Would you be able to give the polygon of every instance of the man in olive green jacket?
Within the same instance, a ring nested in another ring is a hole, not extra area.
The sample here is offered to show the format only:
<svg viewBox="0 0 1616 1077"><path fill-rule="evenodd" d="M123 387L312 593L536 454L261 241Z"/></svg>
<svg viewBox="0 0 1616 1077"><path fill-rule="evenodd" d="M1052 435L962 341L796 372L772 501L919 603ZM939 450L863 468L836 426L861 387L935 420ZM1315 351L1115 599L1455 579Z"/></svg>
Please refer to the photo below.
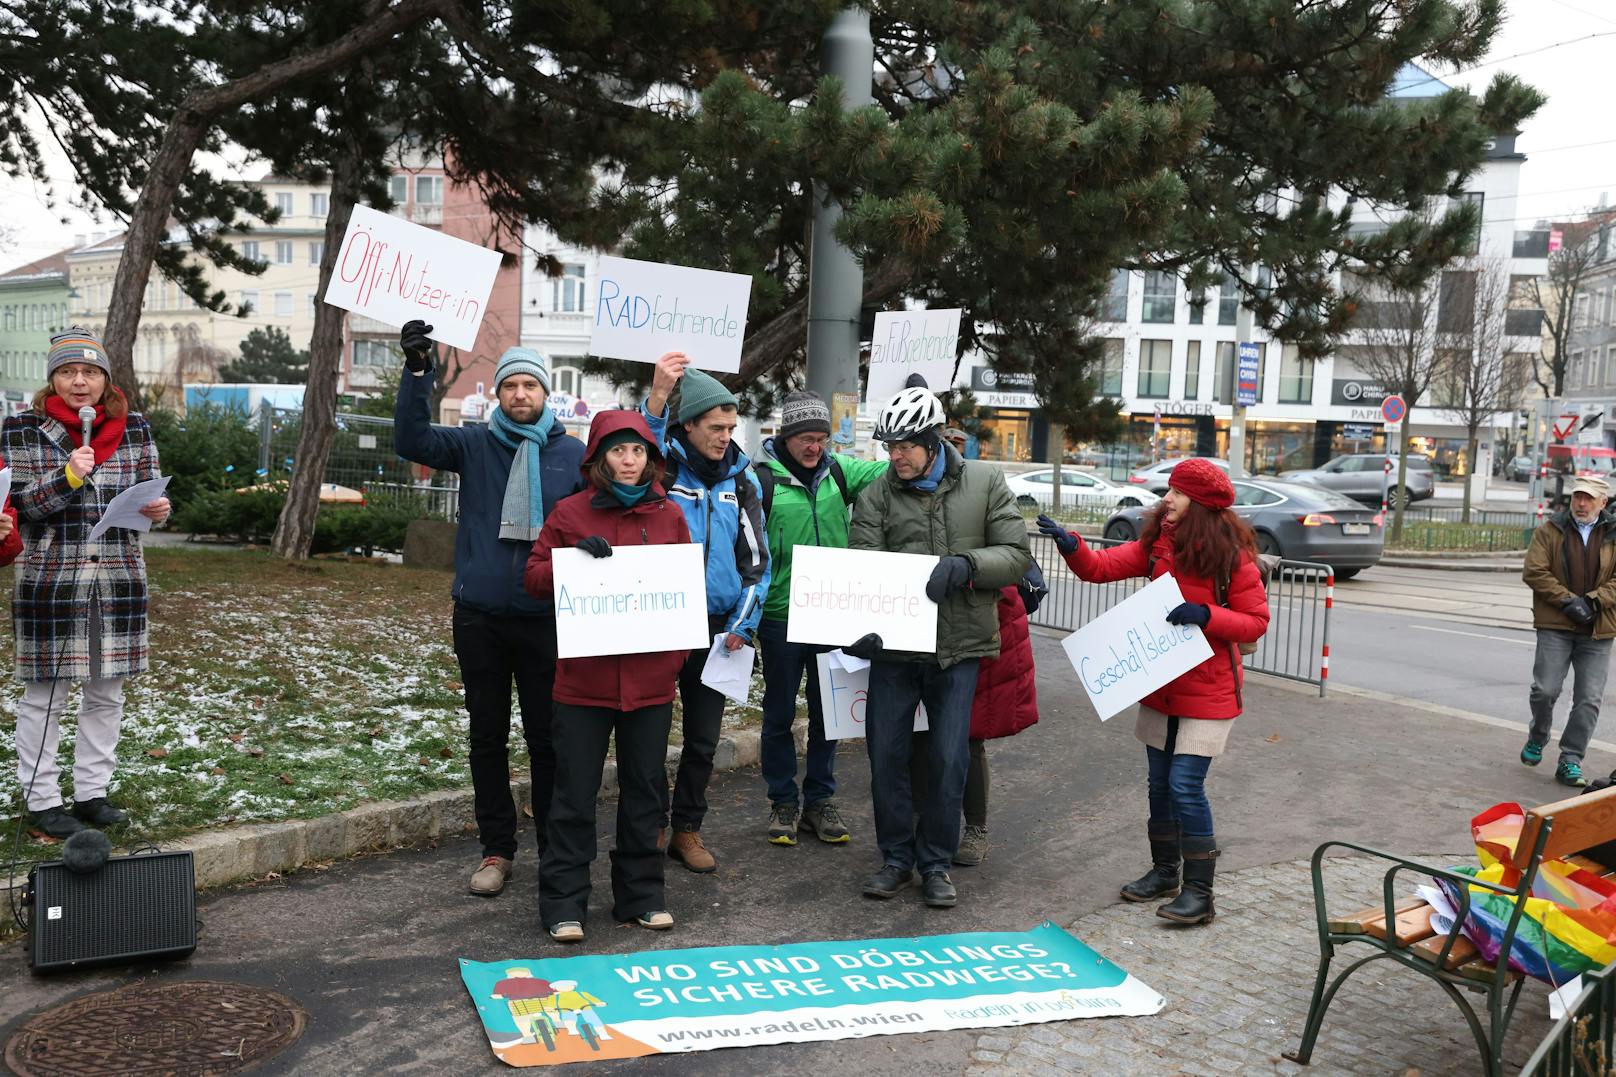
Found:
<svg viewBox="0 0 1616 1077"><path fill-rule="evenodd" d="M1532 590L1536 649L1530 694L1531 728L1520 758L1527 766L1537 766L1550 737L1554 707L1569 671L1574 671L1573 704L1560 740L1560 757L1554 778L1572 788L1587 785L1580 763L1597 724L1616 627L1616 518L1604 512L1611 491L1603 478L1579 477L1572 486L1570 507L1545 521L1536 531L1524 561L1523 579Z"/></svg>
<svg viewBox="0 0 1616 1077"><path fill-rule="evenodd" d="M939 606L936 653L886 652L878 635L866 635L845 651L871 660L866 728L877 839L884 865L862 888L866 896L888 899L913 883L918 866L927 906L952 907L958 898L947 869L958 848L962 800L969 764L969 724L980 659L999 655L997 604L1000 588L1017 583L1031 561L1027 530L1001 472L990 464L966 461L941 439L944 417L940 402L924 387L912 386L901 391L881 410L873 436L887 445L892 468L863 492L853 512L849 548L940 556L925 592ZM914 714L924 702L930 735L926 740L932 784L919 808L918 830L909 773Z"/></svg>

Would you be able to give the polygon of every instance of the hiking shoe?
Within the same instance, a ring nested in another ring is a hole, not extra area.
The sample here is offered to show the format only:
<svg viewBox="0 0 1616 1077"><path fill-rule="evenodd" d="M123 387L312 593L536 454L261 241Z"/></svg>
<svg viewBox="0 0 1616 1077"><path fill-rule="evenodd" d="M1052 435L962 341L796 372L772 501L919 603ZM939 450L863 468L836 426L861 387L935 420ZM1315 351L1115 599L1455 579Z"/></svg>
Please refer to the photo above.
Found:
<svg viewBox="0 0 1616 1077"><path fill-rule="evenodd" d="M966 825L963 829L959 847L952 860L955 865L966 866L974 866L980 864L986 857L988 849L987 827Z"/></svg>
<svg viewBox="0 0 1616 1077"><path fill-rule="evenodd" d="M871 877L863 884L862 892L865 896L881 899L890 899L915 882L915 875L912 869L886 865Z"/></svg>
<svg viewBox="0 0 1616 1077"><path fill-rule="evenodd" d="M828 799L806 807L801 818L802 828L817 835L822 842L833 844L842 844L850 842L850 833L833 801Z"/></svg>
<svg viewBox="0 0 1616 1077"><path fill-rule="evenodd" d="M35 828L52 838L63 840L85 829L84 825L67 812L60 804L52 807L31 813L32 822Z"/></svg>
<svg viewBox="0 0 1616 1077"><path fill-rule="evenodd" d="M479 867L472 875L469 886L470 892L478 896L493 897L501 893L512 872L513 862L509 859L497 856L487 856L482 861Z"/></svg>
<svg viewBox="0 0 1616 1077"><path fill-rule="evenodd" d="M129 822L127 813L110 804L106 797L98 797L83 801L75 801L72 811L73 816L79 820L92 826L104 829L121 826Z"/></svg>
<svg viewBox="0 0 1616 1077"><path fill-rule="evenodd" d="M674 926L674 920L670 913L664 910L658 910L642 914L636 918L636 923L640 926L652 930L668 930Z"/></svg>
<svg viewBox="0 0 1616 1077"><path fill-rule="evenodd" d="M1527 766L1537 766L1542 760L1545 745L1528 739L1520 754L1520 761Z"/></svg>
<svg viewBox="0 0 1616 1077"><path fill-rule="evenodd" d="M555 941L563 943L576 943L584 940L584 930L582 924L576 921L563 921L550 926L547 930L551 938Z"/></svg>
<svg viewBox="0 0 1616 1077"><path fill-rule="evenodd" d="M1555 775L1555 780L1563 785L1576 788L1587 786L1587 781L1583 774L1579 763L1575 761L1562 760L1558 765Z"/></svg>
<svg viewBox="0 0 1616 1077"><path fill-rule="evenodd" d="M927 906L937 908L947 908L955 906L957 902L957 891L948 873L942 871L928 872L923 881L923 900Z"/></svg>
<svg viewBox="0 0 1616 1077"><path fill-rule="evenodd" d="M785 846L793 846L797 845L798 822L799 816L797 806L793 803L781 802L771 805L768 829L768 841L773 844Z"/></svg>
<svg viewBox="0 0 1616 1077"><path fill-rule="evenodd" d="M698 831L674 831L668 847L668 856L681 862L690 871L704 874L716 871L716 860L706 848Z"/></svg>

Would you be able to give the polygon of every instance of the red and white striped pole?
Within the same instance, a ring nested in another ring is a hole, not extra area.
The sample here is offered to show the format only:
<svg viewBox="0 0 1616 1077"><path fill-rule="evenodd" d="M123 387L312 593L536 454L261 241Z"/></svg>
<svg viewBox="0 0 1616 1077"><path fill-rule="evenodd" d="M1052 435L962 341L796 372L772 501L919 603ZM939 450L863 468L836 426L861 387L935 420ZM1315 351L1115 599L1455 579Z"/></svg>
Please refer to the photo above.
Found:
<svg viewBox="0 0 1616 1077"><path fill-rule="evenodd" d="M1324 689L1324 682L1328 680L1329 660L1329 646L1327 633L1321 648L1321 662L1320 666L1321 696ZM1327 625L1329 612L1333 607L1334 576L1332 571L1326 578L1325 602L1326 618Z"/></svg>

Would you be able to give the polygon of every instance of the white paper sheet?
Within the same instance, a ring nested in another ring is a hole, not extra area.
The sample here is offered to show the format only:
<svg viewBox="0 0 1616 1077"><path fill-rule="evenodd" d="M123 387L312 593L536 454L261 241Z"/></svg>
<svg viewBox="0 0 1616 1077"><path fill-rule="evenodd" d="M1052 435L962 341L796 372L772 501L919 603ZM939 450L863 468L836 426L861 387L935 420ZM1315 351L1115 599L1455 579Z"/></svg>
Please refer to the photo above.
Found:
<svg viewBox="0 0 1616 1077"><path fill-rule="evenodd" d="M701 676L701 682L738 703L745 703L748 697L755 656L755 647L744 645L731 652L724 646L728 632L716 635Z"/></svg>
<svg viewBox="0 0 1616 1077"><path fill-rule="evenodd" d="M827 653L832 668L855 673L869 668L871 661L846 654L843 650L837 649Z"/></svg>
<svg viewBox="0 0 1616 1077"><path fill-rule="evenodd" d="M1566 984L1549 994L1548 999L1550 1020L1557 1022L1562 1019L1576 1001L1583 988L1582 976L1579 974Z"/></svg>
<svg viewBox="0 0 1616 1077"><path fill-rule="evenodd" d="M89 539L96 539L112 527L119 527L141 531L149 531L154 522L140 513L140 508L163 497L170 480L170 476L161 476L135 484L114 497L106 507L100 519L90 533Z"/></svg>
<svg viewBox="0 0 1616 1077"><path fill-rule="evenodd" d="M0 470L0 511L9 503L9 492L12 480L12 469L8 466Z"/></svg>

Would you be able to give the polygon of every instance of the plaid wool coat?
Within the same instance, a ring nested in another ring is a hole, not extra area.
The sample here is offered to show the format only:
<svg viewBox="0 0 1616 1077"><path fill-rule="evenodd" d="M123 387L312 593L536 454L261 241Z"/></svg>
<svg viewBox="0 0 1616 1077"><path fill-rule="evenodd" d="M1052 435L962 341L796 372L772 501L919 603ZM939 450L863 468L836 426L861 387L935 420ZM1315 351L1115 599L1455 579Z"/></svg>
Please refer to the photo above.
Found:
<svg viewBox="0 0 1616 1077"><path fill-rule="evenodd" d="M66 478L65 463L74 446L66 428L55 419L33 412L6 418L0 430L0 448L13 471L11 498L19 513L24 550L17 576L13 608L16 645L15 672L22 681L90 677L90 628L93 596L99 624L99 668L94 672L101 678L125 677L148 669L147 580L138 531L113 527L92 542L87 537L111 499L137 482L159 477L159 455L148 424L139 414L128 415L124 439L112 456L97 466L82 488L75 491Z"/></svg>

